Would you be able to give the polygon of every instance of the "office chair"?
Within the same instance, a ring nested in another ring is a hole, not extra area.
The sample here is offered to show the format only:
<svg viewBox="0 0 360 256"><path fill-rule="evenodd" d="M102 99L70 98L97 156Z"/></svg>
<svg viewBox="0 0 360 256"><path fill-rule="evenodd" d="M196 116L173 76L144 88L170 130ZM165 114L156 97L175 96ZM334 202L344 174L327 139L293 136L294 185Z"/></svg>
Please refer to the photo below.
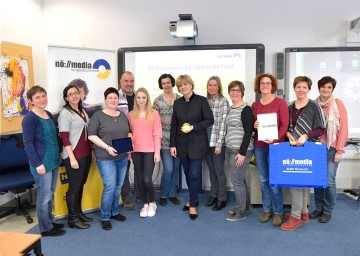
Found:
<svg viewBox="0 0 360 256"><path fill-rule="evenodd" d="M18 215L24 215L29 224L33 222L33 220L27 211L27 210L35 208L35 205L31 205L32 199L32 195L31 190L35 182L33 177L30 172L28 159L26 155L22 141L22 134L15 134L17 135L2 136L0 142L0 194L5 194L10 192L15 194L14 205L10 206L0 206L0 219L5 217L14 213ZM19 194L28 191L28 200L22 201Z"/></svg>

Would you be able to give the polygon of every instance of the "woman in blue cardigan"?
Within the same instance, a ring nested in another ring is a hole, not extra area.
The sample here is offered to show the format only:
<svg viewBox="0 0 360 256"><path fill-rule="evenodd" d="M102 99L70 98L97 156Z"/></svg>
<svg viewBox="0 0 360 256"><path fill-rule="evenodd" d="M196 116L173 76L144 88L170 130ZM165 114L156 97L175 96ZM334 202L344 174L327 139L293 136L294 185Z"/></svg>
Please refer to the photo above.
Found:
<svg viewBox="0 0 360 256"><path fill-rule="evenodd" d="M47 94L44 88L37 86L33 86L27 93L27 97L33 108L27 113L22 122L25 150L29 160L30 170L34 178L37 188L37 214L40 231L42 236L60 236L66 232L62 229L65 225L55 223L52 213L53 200L52 200L56 187L60 158L57 137L57 130L53 120L52 114L44 109L47 107L48 101Z"/></svg>

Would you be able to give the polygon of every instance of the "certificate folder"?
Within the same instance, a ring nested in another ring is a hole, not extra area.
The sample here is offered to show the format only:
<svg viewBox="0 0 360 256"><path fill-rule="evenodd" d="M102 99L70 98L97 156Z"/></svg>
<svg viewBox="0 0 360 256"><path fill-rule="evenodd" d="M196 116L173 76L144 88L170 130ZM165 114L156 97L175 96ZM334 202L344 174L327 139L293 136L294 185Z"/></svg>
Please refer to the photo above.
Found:
<svg viewBox="0 0 360 256"><path fill-rule="evenodd" d="M116 139L112 140L112 147L116 149L117 153L123 153L131 151L133 151L132 142L131 138L129 137L125 137L127 138Z"/></svg>

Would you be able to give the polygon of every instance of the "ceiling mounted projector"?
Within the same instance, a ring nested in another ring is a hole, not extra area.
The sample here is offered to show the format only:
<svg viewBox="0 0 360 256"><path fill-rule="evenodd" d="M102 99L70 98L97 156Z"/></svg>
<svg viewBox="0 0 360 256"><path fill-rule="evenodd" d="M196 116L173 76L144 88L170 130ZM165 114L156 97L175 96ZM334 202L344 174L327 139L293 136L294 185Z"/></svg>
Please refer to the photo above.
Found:
<svg viewBox="0 0 360 256"><path fill-rule="evenodd" d="M170 21L169 30L170 28L170 35L175 38L190 38L188 39L194 38L198 36L198 30L196 22L193 19L192 14L179 14L179 16L180 20L176 21Z"/></svg>

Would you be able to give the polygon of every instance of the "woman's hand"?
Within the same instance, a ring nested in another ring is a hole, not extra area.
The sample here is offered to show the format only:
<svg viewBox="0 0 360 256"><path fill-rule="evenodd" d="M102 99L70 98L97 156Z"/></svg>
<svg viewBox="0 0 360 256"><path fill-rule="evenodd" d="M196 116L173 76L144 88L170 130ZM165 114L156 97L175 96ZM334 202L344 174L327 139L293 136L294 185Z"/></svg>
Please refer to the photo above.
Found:
<svg viewBox="0 0 360 256"><path fill-rule="evenodd" d="M114 147L108 146L106 150L108 153L109 154L112 156L117 156L117 152L116 149L112 148Z"/></svg>
<svg viewBox="0 0 360 256"><path fill-rule="evenodd" d="M334 162L336 163L339 163L340 162L342 158L342 154L341 153L337 153L336 151L334 158Z"/></svg>
<svg viewBox="0 0 360 256"><path fill-rule="evenodd" d="M177 156L177 152L176 147L171 147L170 150L171 156L176 157Z"/></svg>
<svg viewBox="0 0 360 256"><path fill-rule="evenodd" d="M290 142L296 142L295 138L294 138L290 132L286 132L286 135Z"/></svg>
<svg viewBox="0 0 360 256"><path fill-rule="evenodd" d="M239 154L238 153L235 157L235 163L236 167L240 167L239 166L243 165L245 158L246 157Z"/></svg>
<svg viewBox="0 0 360 256"><path fill-rule="evenodd" d="M160 162L161 157L160 156L159 154L154 154L154 163L156 163Z"/></svg>
<svg viewBox="0 0 360 256"><path fill-rule="evenodd" d="M215 147L215 150L214 151L215 155L220 155L221 153L221 149L222 151L221 147Z"/></svg>
<svg viewBox="0 0 360 256"><path fill-rule="evenodd" d="M181 131L184 133L188 133L192 131L193 130L193 126L188 123L184 123L181 127Z"/></svg>
<svg viewBox="0 0 360 256"><path fill-rule="evenodd" d="M70 164L72 169L79 169L79 165L77 160L74 158L70 158Z"/></svg>
<svg viewBox="0 0 360 256"><path fill-rule="evenodd" d="M128 160L131 161L132 161L132 157L131 152L127 152L128 156Z"/></svg>
<svg viewBox="0 0 360 256"><path fill-rule="evenodd" d="M307 136L308 135L304 134L300 136L296 142L297 146L301 146L304 145L304 144L307 140Z"/></svg>
<svg viewBox="0 0 360 256"><path fill-rule="evenodd" d="M273 139L266 139L262 141L266 143L269 144L273 143Z"/></svg>
<svg viewBox="0 0 360 256"><path fill-rule="evenodd" d="M92 159L92 163L93 161L95 164L96 160L95 151L93 150L91 150Z"/></svg>
<svg viewBox="0 0 360 256"><path fill-rule="evenodd" d="M43 164L37 167L36 168L37 173L40 175L45 175L46 173L46 169L44 165Z"/></svg>
<svg viewBox="0 0 360 256"><path fill-rule="evenodd" d="M254 123L254 128L257 129L259 128L259 123L257 119Z"/></svg>

